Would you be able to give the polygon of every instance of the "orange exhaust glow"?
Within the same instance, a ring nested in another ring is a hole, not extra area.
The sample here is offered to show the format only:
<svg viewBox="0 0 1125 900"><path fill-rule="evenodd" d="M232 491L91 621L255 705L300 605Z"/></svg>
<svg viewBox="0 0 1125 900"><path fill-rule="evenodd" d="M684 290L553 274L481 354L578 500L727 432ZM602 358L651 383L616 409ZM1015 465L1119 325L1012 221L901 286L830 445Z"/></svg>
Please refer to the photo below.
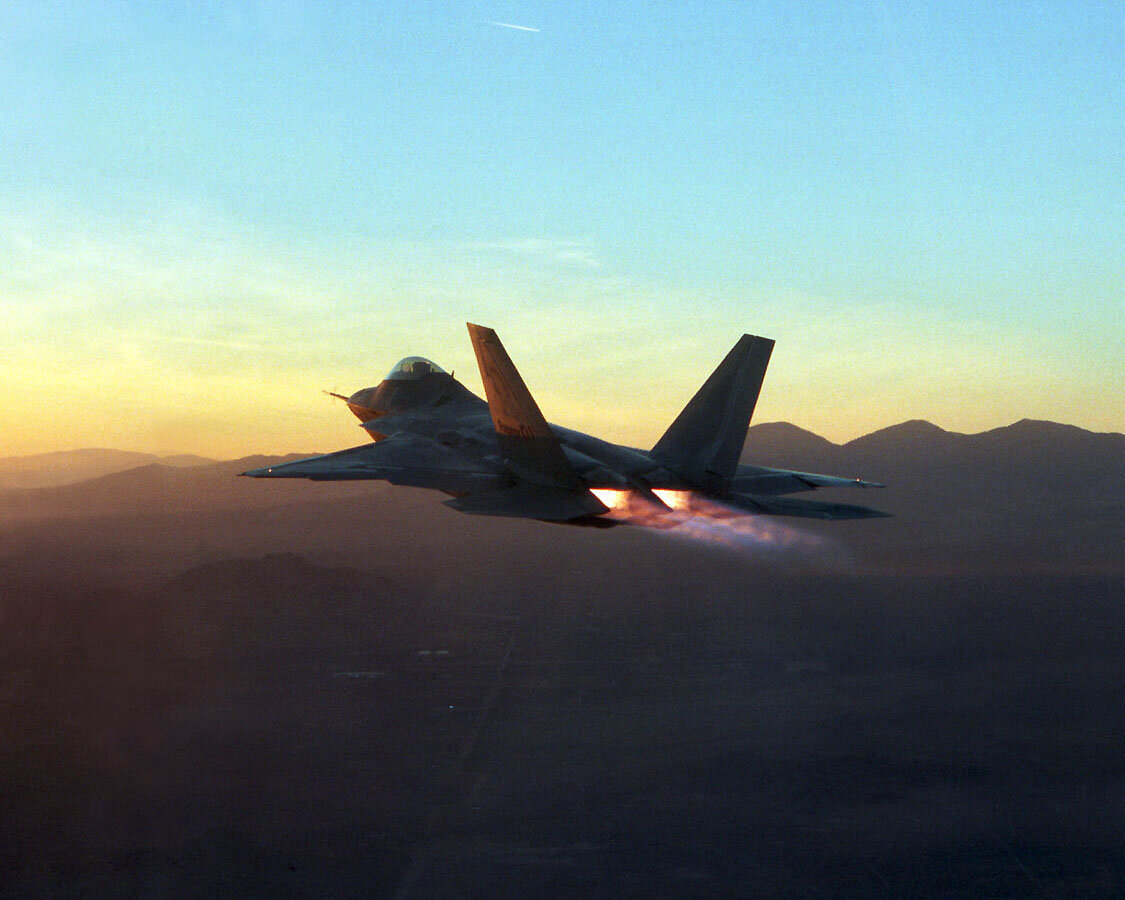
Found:
<svg viewBox="0 0 1125 900"><path fill-rule="evenodd" d="M635 491L605 488L590 490L608 509L606 516L631 525L658 530L672 537L702 543L717 545L744 552L759 552L769 548L776 551L796 550L821 555L832 550L832 546L822 538L804 532L766 516L752 515L701 494L686 490L656 489L652 493L669 508L659 507Z"/></svg>
<svg viewBox="0 0 1125 900"><path fill-rule="evenodd" d="M688 510L691 506L691 492L684 490L660 489L654 489L653 492L659 499L672 509L677 510Z"/></svg>
<svg viewBox="0 0 1125 900"><path fill-rule="evenodd" d="M598 499L601 502L611 510L623 510L629 507L629 491L603 488L604 489L591 489L591 493L595 495Z"/></svg>

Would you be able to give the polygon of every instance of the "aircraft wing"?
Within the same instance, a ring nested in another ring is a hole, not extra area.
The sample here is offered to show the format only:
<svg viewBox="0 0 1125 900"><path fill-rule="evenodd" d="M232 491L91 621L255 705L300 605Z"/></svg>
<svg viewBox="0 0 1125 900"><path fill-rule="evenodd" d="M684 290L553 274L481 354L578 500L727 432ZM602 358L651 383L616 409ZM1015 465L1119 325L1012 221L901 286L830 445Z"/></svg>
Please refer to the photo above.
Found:
<svg viewBox="0 0 1125 900"><path fill-rule="evenodd" d="M451 493L474 493L499 487L507 483L507 476L490 469L478 460L431 439L413 435L400 434L382 441L296 461L247 471L240 474L261 478L304 478L321 481L344 480L384 480L397 485L431 488Z"/></svg>
<svg viewBox="0 0 1125 900"><path fill-rule="evenodd" d="M731 490L741 493L749 493L761 496L768 496L802 492L821 487L842 487L883 488L884 484L857 479L755 466L741 465L731 483Z"/></svg>

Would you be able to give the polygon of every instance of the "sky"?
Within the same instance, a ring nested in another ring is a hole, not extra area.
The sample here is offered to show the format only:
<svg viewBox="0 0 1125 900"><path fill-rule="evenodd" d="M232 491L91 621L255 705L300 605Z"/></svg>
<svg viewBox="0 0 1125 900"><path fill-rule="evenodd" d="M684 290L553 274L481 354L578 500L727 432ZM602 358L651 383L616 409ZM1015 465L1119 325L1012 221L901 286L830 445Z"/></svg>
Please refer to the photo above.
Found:
<svg viewBox="0 0 1125 900"><path fill-rule="evenodd" d="M465 321L494 326L549 420L633 445L649 447L744 331L777 340L754 421L787 420L838 442L915 417L969 433L1030 417L1125 432L1125 3L1100 3L339 3L323 2L59 3L6 0L0 18L0 456L91 446L222 456L339 449L365 440L345 407L320 393L375 385L401 356L426 355L481 393Z"/></svg>

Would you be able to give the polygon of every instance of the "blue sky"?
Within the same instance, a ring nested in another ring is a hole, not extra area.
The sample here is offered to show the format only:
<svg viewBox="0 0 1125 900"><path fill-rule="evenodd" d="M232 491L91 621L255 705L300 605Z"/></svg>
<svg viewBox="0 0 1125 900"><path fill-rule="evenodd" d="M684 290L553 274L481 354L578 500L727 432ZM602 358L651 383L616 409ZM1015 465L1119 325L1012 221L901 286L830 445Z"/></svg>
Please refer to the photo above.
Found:
<svg viewBox="0 0 1125 900"><path fill-rule="evenodd" d="M315 390L371 385L402 355L425 353L478 388L463 321L494 325L551 420L649 444L743 330L779 340L756 419L787 419L839 441L914 416L970 432L1031 416L1123 431L1125 336L1125 8L1120 4L646 4L462 3L14 4L0 10L0 314L16 325L0 335L0 389L11 396L0 453L94 444L223 454L348 445L357 433ZM81 421L45 415L40 398L79 390Z"/></svg>

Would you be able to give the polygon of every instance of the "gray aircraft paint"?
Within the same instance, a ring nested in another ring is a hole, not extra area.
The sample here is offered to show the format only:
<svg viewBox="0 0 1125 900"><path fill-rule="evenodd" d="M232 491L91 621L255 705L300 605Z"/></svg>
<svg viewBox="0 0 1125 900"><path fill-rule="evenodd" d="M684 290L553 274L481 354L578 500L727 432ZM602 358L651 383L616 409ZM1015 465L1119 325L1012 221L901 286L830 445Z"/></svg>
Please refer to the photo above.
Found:
<svg viewBox="0 0 1125 900"><path fill-rule="evenodd" d="M463 513L538 519L569 524L607 526L630 523L629 516L607 516L609 509L592 490L629 491L630 505L639 504L645 511L635 519L649 523L670 509L654 491L689 491L747 513L833 519L869 518L887 515L867 507L780 497L821 487L883 487L868 481L737 464L773 347L772 339L743 335L650 452L622 446L547 422L493 329L468 325L488 401L482 400L430 361L414 356L401 361L380 384L341 398L374 441L354 448L242 473L250 477L325 480L376 479L399 485L433 488L453 496L445 504Z"/></svg>

